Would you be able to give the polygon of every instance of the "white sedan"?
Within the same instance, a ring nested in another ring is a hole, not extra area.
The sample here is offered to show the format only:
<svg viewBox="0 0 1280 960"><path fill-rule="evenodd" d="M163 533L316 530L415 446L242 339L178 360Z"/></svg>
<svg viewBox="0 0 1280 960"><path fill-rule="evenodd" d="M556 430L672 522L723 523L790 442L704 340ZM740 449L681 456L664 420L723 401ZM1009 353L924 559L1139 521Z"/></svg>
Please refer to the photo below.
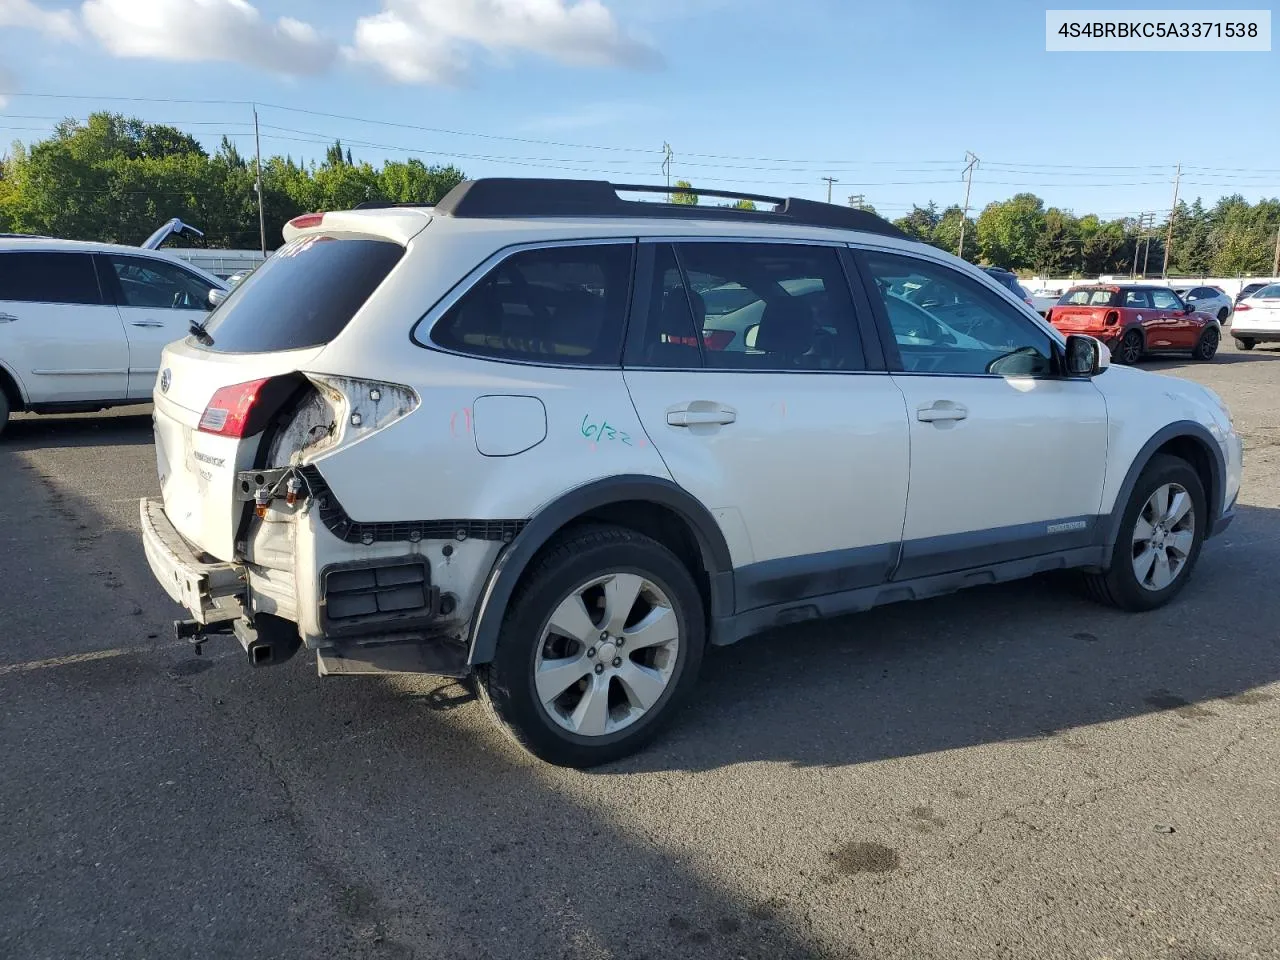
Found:
<svg viewBox="0 0 1280 960"><path fill-rule="evenodd" d="M1236 304L1231 330L1237 345L1244 350L1252 349L1259 342L1280 342L1280 283L1273 283L1257 291Z"/></svg>

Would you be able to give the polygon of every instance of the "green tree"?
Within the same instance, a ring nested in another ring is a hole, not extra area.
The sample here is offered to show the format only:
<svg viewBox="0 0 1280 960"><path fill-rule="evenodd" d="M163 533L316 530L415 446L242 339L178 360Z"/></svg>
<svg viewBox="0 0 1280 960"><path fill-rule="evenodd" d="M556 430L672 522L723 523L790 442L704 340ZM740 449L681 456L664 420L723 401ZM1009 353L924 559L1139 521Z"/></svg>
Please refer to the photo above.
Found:
<svg viewBox="0 0 1280 960"><path fill-rule="evenodd" d="M946 208L940 216L932 237L926 242L954 254L959 248L962 223L964 226L966 252L971 254L976 248L976 225L973 218L966 218L961 207L956 204Z"/></svg>
<svg viewBox="0 0 1280 960"><path fill-rule="evenodd" d="M732 205L734 209L749 210L753 211L757 209L755 202L749 199L739 199Z"/></svg>
<svg viewBox="0 0 1280 960"><path fill-rule="evenodd" d="M1036 243L1044 228L1045 213L1042 199L1030 193L1019 193L1007 201L991 203L984 209L977 222L977 239L981 257L989 264L1015 270L1032 266L1035 260Z"/></svg>
<svg viewBox="0 0 1280 960"><path fill-rule="evenodd" d="M673 192L671 196L671 202L683 205L698 205L699 199L697 194L689 191L692 185L688 180L677 180L673 186L677 188L684 188L679 192Z"/></svg>
<svg viewBox="0 0 1280 960"><path fill-rule="evenodd" d="M940 222L940 217L935 203L931 202L924 208L914 204L911 213L894 221L894 225L913 238L928 242L934 238Z"/></svg>

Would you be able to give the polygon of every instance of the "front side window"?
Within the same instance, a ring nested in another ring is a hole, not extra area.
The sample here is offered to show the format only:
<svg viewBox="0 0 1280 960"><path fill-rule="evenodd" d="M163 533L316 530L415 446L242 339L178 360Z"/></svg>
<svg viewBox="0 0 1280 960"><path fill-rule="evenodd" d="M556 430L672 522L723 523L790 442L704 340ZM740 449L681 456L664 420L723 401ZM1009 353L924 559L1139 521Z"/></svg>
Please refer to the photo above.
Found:
<svg viewBox="0 0 1280 960"><path fill-rule="evenodd" d="M212 286L179 266L148 258L110 255L108 259L119 283L121 306L151 308L206 310L211 308L208 297Z"/></svg>
<svg viewBox="0 0 1280 960"><path fill-rule="evenodd" d="M984 285L951 268L928 260L873 251L863 253L870 278L880 298L906 371L943 374L986 374L1006 376L1042 376L1052 373L1053 342L1047 333Z"/></svg>
<svg viewBox="0 0 1280 960"><path fill-rule="evenodd" d="M467 354L518 361L593 366L618 364L629 294L634 244L611 243L542 248L520 251L503 260L441 316L432 329L431 340L443 348Z"/></svg>
<svg viewBox="0 0 1280 960"><path fill-rule="evenodd" d="M1183 304L1176 294L1171 290L1156 289L1151 291L1151 302L1154 309L1159 310L1179 310L1183 309Z"/></svg>
<svg viewBox="0 0 1280 960"><path fill-rule="evenodd" d="M91 255L81 253L28 252L0 252L0 301L37 302L82 305L99 305L103 302Z"/></svg>
<svg viewBox="0 0 1280 960"><path fill-rule="evenodd" d="M850 290L837 249L815 245L717 242L694 242L660 246L656 252L654 285L640 346L627 358L630 365L690 365L698 359L687 348L700 349L701 361L707 368L780 372L819 371L857 371L865 367ZM686 351L680 364L659 361L675 361L678 348Z"/></svg>

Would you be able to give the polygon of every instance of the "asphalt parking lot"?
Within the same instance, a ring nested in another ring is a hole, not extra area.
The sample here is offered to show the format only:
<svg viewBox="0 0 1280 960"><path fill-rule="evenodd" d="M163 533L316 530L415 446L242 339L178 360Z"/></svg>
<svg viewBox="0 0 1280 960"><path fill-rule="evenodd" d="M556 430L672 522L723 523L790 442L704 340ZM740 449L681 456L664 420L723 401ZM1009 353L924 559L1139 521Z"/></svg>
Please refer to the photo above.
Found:
<svg viewBox="0 0 1280 960"><path fill-rule="evenodd" d="M175 610L149 576L136 533L136 501L156 488L148 408L86 417L18 418L0 445L0 956L18 958L325 958L1001 957L1211 960L1280 956L1280 397L1280 351L1234 352L1228 343L1214 364L1146 363L1209 384L1230 403L1247 448L1241 512L1233 528L1206 547L1192 584L1169 609L1134 617L1094 606L1054 579L986 589L760 637L709 655L698 696L664 739L628 762L584 773L543 766L507 743L463 687L434 678L319 680L308 655L275 669L250 671L233 641L212 641L201 658L169 636Z"/></svg>

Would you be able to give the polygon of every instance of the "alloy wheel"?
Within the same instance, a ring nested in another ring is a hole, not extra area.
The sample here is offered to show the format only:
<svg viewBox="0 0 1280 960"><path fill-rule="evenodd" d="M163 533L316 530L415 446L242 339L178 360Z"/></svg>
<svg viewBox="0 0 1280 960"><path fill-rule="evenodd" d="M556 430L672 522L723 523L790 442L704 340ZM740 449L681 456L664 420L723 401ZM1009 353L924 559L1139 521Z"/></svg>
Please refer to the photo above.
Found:
<svg viewBox="0 0 1280 960"><path fill-rule="evenodd" d="M541 633L534 664L534 686L538 702L552 721L569 732L586 737L608 736L634 724L658 703L671 683L680 653L679 619L668 596L655 583L636 573L619 572L593 578L570 591L556 606Z"/></svg>
<svg viewBox="0 0 1280 960"><path fill-rule="evenodd" d="M1132 563L1137 582L1149 591L1160 591L1170 586L1185 569L1194 545L1196 516L1193 501L1188 491L1179 483L1166 483L1156 488L1141 509L1135 523L1132 540Z"/></svg>

